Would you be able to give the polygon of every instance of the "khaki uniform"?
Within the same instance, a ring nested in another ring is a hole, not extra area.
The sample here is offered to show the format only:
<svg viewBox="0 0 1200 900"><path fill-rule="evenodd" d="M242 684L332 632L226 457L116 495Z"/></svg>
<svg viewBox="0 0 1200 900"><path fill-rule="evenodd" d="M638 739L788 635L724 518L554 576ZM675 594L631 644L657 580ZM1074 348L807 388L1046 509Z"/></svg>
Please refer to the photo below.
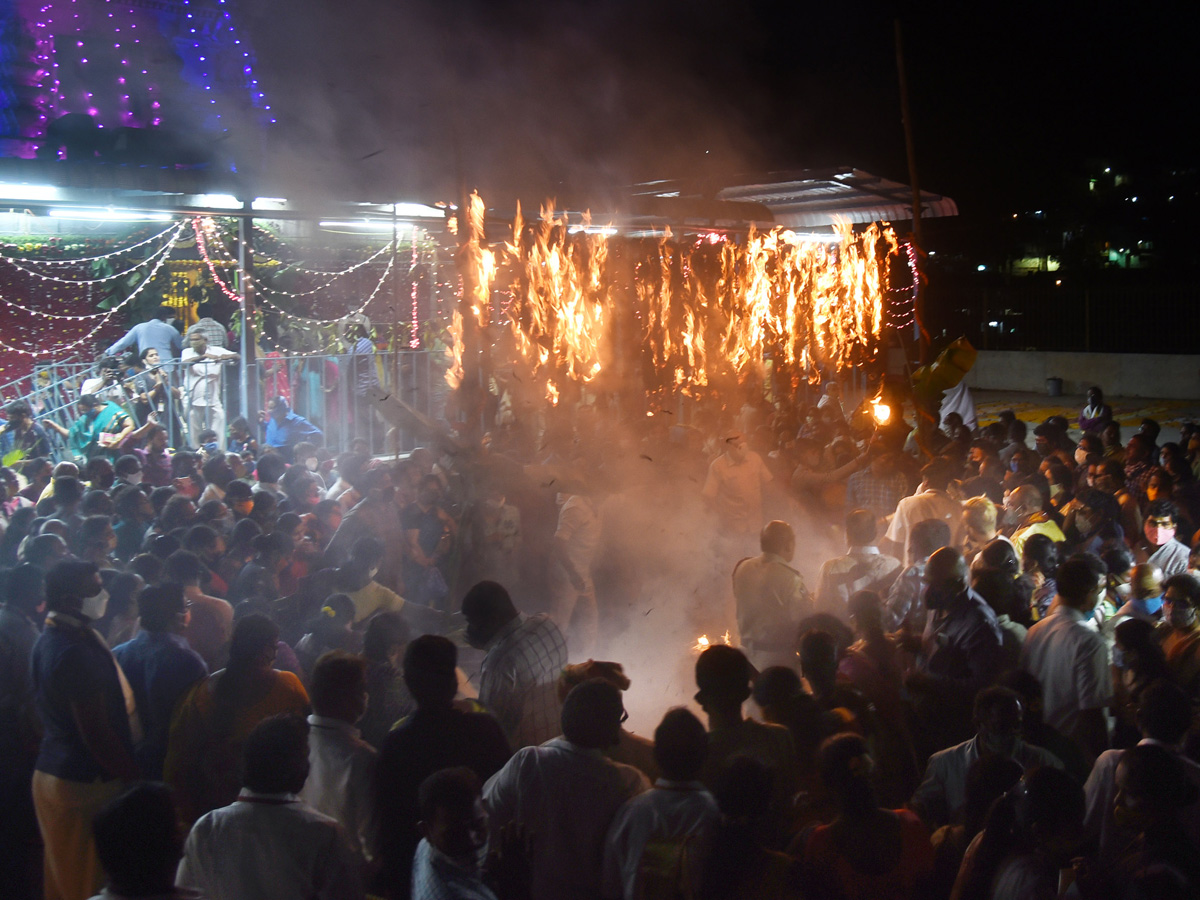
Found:
<svg viewBox="0 0 1200 900"><path fill-rule="evenodd" d="M797 627L801 620L813 612L811 599L800 574L776 554L765 553L739 561L733 572L733 590L737 606L736 614L741 646L759 669L769 665L794 665L796 661L794 645Z"/></svg>

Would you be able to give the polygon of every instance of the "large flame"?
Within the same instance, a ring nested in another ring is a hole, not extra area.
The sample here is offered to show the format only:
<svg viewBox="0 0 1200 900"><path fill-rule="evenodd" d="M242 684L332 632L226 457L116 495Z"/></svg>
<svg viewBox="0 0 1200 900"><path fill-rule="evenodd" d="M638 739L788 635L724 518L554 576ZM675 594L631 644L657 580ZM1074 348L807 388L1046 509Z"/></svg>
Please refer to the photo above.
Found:
<svg viewBox="0 0 1200 900"><path fill-rule="evenodd" d="M639 375L648 396L677 392L693 395L738 383L749 373L761 374L768 363L794 383L820 381L822 371L841 371L873 359L882 324L890 258L900 245L889 225L872 224L858 235L848 223L836 226L837 241L826 244L778 227L766 233L752 229L740 243L720 234L704 234L691 243L676 242L668 229L655 241L609 240L612 229L592 227L588 219L575 226L546 206L536 222L526 223L518 210L512 240L495 253L482 244L483 204L473 193L467 219L470 230L461 258L470 271L464 278L470 306L482 327L490 318L488 299L496 282L513 297L506 314L516 351L534 379L546 379L546 399L554 405L565 382L587 385L609 368ZM461 349L451 354L461 379Z"/></svg>

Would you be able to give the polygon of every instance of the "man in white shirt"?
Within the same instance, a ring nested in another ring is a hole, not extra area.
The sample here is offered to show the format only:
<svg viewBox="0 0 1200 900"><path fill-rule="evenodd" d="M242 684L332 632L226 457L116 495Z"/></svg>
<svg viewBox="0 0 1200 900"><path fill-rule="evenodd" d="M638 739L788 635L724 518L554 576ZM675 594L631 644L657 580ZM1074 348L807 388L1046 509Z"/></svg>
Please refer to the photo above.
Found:
<svg viewBox="0 0 1200 900"><path fill-rule="evenodd" d="M1058 592L1054 611L1030 629L1021 652L1021 667L1035 676L1044 687L1044 721L1074 740L1094 759L1107 747L1107 726L1104 714L1112 699L1112 686L1107 647L1102 637L1090 623L1091 614L1105 587L1106 568L1099 559L1089 554L1076 554L1060 565L1056 581Z"/></svg>
<svg viewBox="0 0 1200 900"><path fill-rule="evenodd" d="M181 361L185 376L185 393L184 400L188 413L189 433L194 444L202 431L210 428L217 433L219 442L223 441L225 433L225 413L222 397L222 374L225 363L239 360L238 354L224 348L210 345L204 330L193 326L188 332L189 347L182 352Z"/></svg>
<svg viewBox="0 0 1200 900"><path fill-rule="evenodd" d="M896 554L903 553L907 547L909 530L917 523L929 519L936 519L946 522L952 532L949 546L960 547L964 536L964 526L962 520L962 504L948 495L947 488L954 475L954 464L943 458L937 458L925 465L921 471L923 481L914 495L900 500L885 536L894 546Z"/></svg>
<svg viewBox="0 0 1200 900"><path fill-rule="evenodd" d="M707 733L698 718L684 707L668 711L655 732L654 755L662 773L653 789L628 801L618 812L607 834L603 867L603 897L630 900L646 896L659 896L666 887L674 895L699 896L701 875L721 818L715 799L697 779L708 750Z"/></svg>
<svg viewBox="0 0 1200 900"><path fill-rule="evenodd" d="M313 668L309 692L314 714L309 716L309 774L300 798L316 810L337 820L346 831L351 847L364 863L369 863L375 830L373 782L377 752L361 736L355 725L365 713L367 704L366 661L363 657L335 651L321 656Z"/></svg>
<svg viewBox="0 0 1200 900"><path fill-rule="evenodd" d="M970 740L933 754L928 761L925 776L909 804L931 828L959 820L967 802L967 780L972 766L981 758L990 756L1012 759L1026 771L1040 765L1062 768L1061 763L1052 753L1021 740L1022 707L1019 695L1006 687L989 687L980 692L975 699L974 714L977 732Z"/></svg>
<svg viewBox="0 0 1200 900"><path fill-rule="evenodd" d="M196 888L206 897L246 900L360 900L364 895L358 866L339 823L304 804L299 797L309 771L308 724L300 717L274 716L261 722L246 739L243 751L243 789L234 804L208 812L197 821L187 838L176 881L179 886Z"/></svg>
<svg viewBox="0 0 1200 900"><path fill-rule="evenodd" d="M505 825L515 821L529 829L532 848L532 900L594 900L600 880L605 839L615 814L626 801L650 788L645 776L634 768L605 759L601 751L618 743L623 709L620 692L613 684L594 678L575 687L564 701L561 719L563 735L537 747L523 747L484 785L483 796L490 819L490 832L494 840Z"/></svg>

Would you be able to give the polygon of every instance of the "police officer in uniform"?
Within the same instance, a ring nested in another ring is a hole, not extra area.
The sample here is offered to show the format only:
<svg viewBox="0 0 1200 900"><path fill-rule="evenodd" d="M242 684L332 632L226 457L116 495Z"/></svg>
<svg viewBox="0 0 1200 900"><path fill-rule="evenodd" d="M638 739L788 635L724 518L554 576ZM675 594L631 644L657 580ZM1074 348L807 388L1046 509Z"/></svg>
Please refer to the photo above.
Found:
<svg viewBox="0 0 1200 900"><path fill-rule="evenodd" d="M795 551L796 541L792 527L784 521L774 520L765 525L760 535L761 555L741 560L735 568L732 577L741 647L758 670L774 665L794 666L796 630L801 620L813 612L812 600L799 573L789 565Z"/></svg>

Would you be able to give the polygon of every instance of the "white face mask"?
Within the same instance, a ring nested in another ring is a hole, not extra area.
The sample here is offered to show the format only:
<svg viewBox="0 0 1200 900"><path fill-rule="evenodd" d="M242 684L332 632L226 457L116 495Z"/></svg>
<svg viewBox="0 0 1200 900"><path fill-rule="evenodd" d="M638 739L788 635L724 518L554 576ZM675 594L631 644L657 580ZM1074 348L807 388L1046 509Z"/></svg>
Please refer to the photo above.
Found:
<svg viewBox="0 0 1200 900"><path fill-rule="evenodd" d="M1049 489L1049 493L1051 498L1055 498L1061 493L1062 489L1062 485L1058 484L1050 484Z"/></svg>
<svg viewBox="0 0 1200 900"><path fill-rule="evenodd" d="M142 484L143 476L141 472L138 472L127 475L125 480L131 485L136 486Z"/></svg>
<svg viewBox="0 0 1200 900"><path fill-rule="evenodd" d="M304 460L305 466L308 471L316 471L319 463L317 458L310 457Z"/></svg>
<svg viewBox="0 0 1200 900"><path fill-rule="evenodd" d="M105 614L109 598L109 594L104 588L99 593L91 597L84 598L82 602L82 607L81 611L84 616L94 621L102 618Z"/></svg>
<svg viewBox="0 0 1200 900"><path fill-rule="evenodd" d="M379 571L379 566L374 566L369 571L369 578L373 580Z"/></svg>

